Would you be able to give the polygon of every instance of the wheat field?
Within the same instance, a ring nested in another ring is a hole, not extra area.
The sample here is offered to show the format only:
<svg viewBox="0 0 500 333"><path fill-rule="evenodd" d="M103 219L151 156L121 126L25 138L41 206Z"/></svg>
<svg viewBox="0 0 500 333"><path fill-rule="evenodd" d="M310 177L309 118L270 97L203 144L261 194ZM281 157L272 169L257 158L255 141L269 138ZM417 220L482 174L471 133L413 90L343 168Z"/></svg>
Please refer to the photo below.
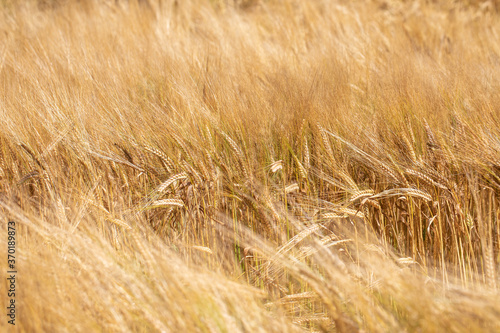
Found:
<svg viewBox="0 0 500 333"><path fill-rule="evenodd" d="M0 3L0 242L2 279L0 295L4 314L9 302L7 272L8 220L16 223L16 318L14 327L5 313L0 321L1 332L500 332L500 1L296 0L4 1Z"/></svg>

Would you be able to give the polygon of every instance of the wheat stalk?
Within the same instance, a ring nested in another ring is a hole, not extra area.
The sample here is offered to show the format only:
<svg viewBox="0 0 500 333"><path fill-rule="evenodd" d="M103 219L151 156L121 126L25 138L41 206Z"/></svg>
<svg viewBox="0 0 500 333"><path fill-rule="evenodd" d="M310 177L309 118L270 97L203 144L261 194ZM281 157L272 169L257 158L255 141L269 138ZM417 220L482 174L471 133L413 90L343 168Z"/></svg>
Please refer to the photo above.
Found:
<svg viewBox="0 0 500 333"><path fill-rule="evenodd" d="M149 152L158 157L163 161L168 169L169 172L174 169L174 164L172 160L164 153L158 149L155 148L150 146L144 146L144 149Z"/></svg>
<svg viewBox="0 0 500 333"><path fill-rule="evenodd" d="M372 190L361 190L363 191L358 191L354 192L349 200L349 202L352 202L362 198L370 197L374 195L374 191Z"/></svg>
<svg viewBox="0 0 500 333"><path fill-rule="evenodd" d="M307 137L304 142L304 162L306 170L309 170L310 168L310 155L308 143Z"/></svg>
<svg viewBox="0 0 500 333"><path fill-rule="evenodd" d="M347 216L347 214L344 214L340 215L336 213L331 213L325 213L321 214L321 217L324 219L331 219L342 218L346 218Z"/></svg>
<svg viewBox="0 0 500 333"><path fill-rule="evenodd" d="M246 178L248 178L249 175L244 163L244 155L241 149L231 137L222 131L221 130L221 134L228 142L238 158L238 161L241 167Z"/></svg>
<svg viewBox="0 0 500 333"><path fill-rule="evenodd" d="M271 164L270 167L272 173L276 173L278 171L283 169L283 162L282 160L278 160Z"/></svg>
<svg viewBox="0 0 500 333"><path fill-rule="evenodd" d="M114 224L124 228L128 230L130 230L133 228L125 222L119 219L115 218L109 218L105 220Z"/></svg>
<svg viewBox="0 0 500 333"><path fill-rule="evenodd" d="M356 217L364 218L365 217L363 213L361 211L352 209L345 207L335 209L339 212L344 213L345 213L351 216Z"/></svg>
<svg viewBox="0 0 500 333"><path fill-rule="evenodd" d="M163 199L161 200L157 200L148 205L148 208L155 208L167 206L175 206L184 207L185 205L183 201L179 199Z"/></svg>
<svg viewBox="0 0 500 333"><path fill-rule="evenodd" d="M416 176L418 178L429 184L445 190L449 189L444 185L435 181L426 175L418 171L410 169L406 169L405 172L406 173L410 175Z"/></svg>
<svg viewBox="0 0 500 333"><path fill-rule="evenodd" d="M297 183L293 183L293 184L287 186L284 190L285 193L287 194L293 192L295 192L299 190L299 185Z"/></svg>
<svg viewBox="0 0 500 333"><path fill-rule="evenodd" d="M319 129L322 140L325 148L328 155L332 161L335 161L334 155L332 150L331 145L326 134L327 133L326 131L318 122L317 125Z"/></svg>
<svg viewBox="0 0 500 333"><path fill-rule="evenodd" d="M168 186L169 186L176 181L179 180L187 178L187 176L186 172L183 172L172 176L169 178L156 189L156 192L159 193L163 193Z"/></svg>

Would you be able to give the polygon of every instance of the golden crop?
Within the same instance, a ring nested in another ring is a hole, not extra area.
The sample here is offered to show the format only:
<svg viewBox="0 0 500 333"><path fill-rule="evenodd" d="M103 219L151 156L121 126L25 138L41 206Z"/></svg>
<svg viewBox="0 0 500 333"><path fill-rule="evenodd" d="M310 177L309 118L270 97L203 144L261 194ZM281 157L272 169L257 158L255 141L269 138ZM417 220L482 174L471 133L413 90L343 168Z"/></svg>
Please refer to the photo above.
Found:
<svg viewBox="0 0 500 333"><path fill-rule="evenodd" d="M1 1L0 6L0 204L2 257L7 251L7 221L17 222L16 330L23 332L500 332L500 126L500 5L495 1L269 0ZM0 298L7 300L8 280L3 280ZM0 330L14 329L3 315Z"/></svg>

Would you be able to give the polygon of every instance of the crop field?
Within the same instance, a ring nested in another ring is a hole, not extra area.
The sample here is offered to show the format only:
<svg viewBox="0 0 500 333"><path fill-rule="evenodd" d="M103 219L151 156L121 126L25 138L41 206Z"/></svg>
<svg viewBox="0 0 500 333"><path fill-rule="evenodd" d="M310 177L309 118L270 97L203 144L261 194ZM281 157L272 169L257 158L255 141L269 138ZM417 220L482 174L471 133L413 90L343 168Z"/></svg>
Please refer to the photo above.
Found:
<svg viewBox="0 0 500 333"><path fill-rule="evenodd" d="M1 332L500 332L500 1L299 0L51 0L5 1L0 1L0 265Z"/></svg>

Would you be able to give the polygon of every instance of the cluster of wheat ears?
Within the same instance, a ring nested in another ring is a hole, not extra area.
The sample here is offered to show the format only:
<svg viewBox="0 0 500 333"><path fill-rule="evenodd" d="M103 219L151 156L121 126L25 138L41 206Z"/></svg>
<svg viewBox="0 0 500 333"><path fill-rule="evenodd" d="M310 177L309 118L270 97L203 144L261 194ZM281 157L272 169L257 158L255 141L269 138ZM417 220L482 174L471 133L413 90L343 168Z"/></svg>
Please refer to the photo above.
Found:
<svg viewBox="0 0 500 333"><path fill-rule="evenodd" d="M7 220L17 223L18 284L16 329L20 332L496 332L500 331L500 4L495 1L301 0L71 1L0 1L0 187L1 251L7 250ZM1 283L0 298L6 299L6 280ZM2 316L0 330L13 329Z"/></svg>

